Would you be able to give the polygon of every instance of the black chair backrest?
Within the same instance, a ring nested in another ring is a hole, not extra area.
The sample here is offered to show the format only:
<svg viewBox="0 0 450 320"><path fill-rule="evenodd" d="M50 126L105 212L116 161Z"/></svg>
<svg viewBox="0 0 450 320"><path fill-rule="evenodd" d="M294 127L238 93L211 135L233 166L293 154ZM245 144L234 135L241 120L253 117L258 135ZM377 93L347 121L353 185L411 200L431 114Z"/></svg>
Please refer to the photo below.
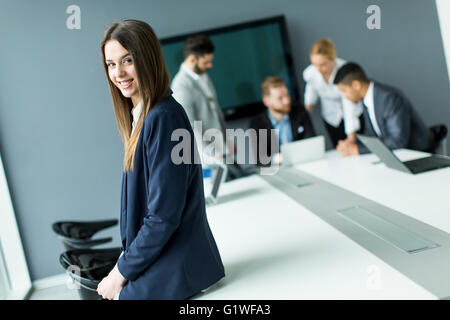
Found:
<svg viewBox="0 0 450 320"><path fill-rule="evenodd" d="M82 239L84 240L89 239L97 232L106 228L116 225L119 221L116 219L109 220L100 220L87 222L73 221L62 221L56 222L51 226L56 234L63 236L67 238L78 239Z"/></svg>
<svg viewBox="0 0 450 320"><path fill-rule="evenodd" d="M439 142L447 136L448 130L446 125L442 124L431 126L430 129L434 136L434 140L437 142Z"/></svg>
<svg viewBox="0 0 450 320"><path fill-rule="evenodd" d="M430 131L432 132L434 138L434 142L431 152L434 153L439 146L440 142L444 139L446 138L448 131L447 126L444 124L438 124L430 127Z"/></svg>

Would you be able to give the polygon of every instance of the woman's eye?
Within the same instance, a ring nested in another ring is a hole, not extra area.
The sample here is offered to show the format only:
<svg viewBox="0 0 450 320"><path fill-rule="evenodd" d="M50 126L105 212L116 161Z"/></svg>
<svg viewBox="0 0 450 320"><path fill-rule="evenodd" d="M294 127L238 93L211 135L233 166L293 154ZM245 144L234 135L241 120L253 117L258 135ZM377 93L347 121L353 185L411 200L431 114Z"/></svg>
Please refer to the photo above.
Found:
<svg viewBox="0 0 450 320"><path fill-rule="evenodd" d="M128 64L132 62L132 59L130 58L128 58L123 61L124 64Z"/></svg>
<svg viewBox="0 0 450 320"><path fill-rule="evenodd" d="M113 64L115 63L109 62L111 63L107 63L107 67L109 67L109 68L115 65Z"/></svg>

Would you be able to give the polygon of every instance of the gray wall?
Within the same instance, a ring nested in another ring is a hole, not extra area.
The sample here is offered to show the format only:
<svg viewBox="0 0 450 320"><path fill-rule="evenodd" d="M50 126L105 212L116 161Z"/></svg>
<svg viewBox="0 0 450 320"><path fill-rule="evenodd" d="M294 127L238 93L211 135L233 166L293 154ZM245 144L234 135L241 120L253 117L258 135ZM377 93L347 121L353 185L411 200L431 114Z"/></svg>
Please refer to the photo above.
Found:
<svg viewBox="0 0 450 320"><path fill-rule="evenodd" d="M286 15L290 37L295 57L295 66L298 76L308 64L308 52L312 43L320 37L330 37L336 42L339 56L362 63L370 77L401 88L409 97L428 124L443 122L450 126L450 95L445 61L434 1L412 0L296 0L221 1L201 0L179 1L172 0L88 1L41 0L37 1L0 0L0 38L2 42L0 53L0 147L32 279L38 279L64 272L58 263L58 257L63 248L49 226L56 220L79 219L86 220L119 217L122 148L100 59L99 42L105 27L114 21L124 18L135 18L149 22L161 38L183 33L282 14ZM371 31L366 28L366 8L371 4L378 4L382 11L382 30ZM65 25L67 7L74 3L81 7L82 30L68 30ZM103 233L115 237L114 245L119 245L119 232L117 227ZM316 114L315 124L320 124Z"/></svg>

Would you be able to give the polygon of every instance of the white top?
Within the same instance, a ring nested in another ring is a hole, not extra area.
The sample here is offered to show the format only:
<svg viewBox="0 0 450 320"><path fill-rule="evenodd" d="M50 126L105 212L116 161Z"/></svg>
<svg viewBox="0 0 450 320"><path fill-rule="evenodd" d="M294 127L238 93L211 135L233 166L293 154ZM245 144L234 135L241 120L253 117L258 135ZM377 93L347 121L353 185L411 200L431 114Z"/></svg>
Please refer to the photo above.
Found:
<svg viewBox="0 0 450 320"><path fill-rule="evenodd" d="M371 81L363 101L368 110L370 120L375 131L378 136L381 136L381 132L377 123L374 106L374 93L373 91L374 85L373 81Z"/></svg>
<svg viewBox="0 0 450 320"><path fill-rule="evenodd" d="M359 117L363 111L361 102L357 103L354 103L342 96L341 92L333 82L338 69L347 62L341 58L336 58L333 70L328 82L325 81L321 73L312 65L308 66L303 73L303 77L306 83L304 98L305 105L313 105L317 104L319 97L321 101L322 118L329 124L335 127L338 127L343 118L345 126L345 131L347 134L355 132L360 129Z"/></svg>
<svg viewBox="0 0 450 320"><path fill-rule="evenodd" d="M209 80L206 72L202 74L198 74L194 72L186 66L184 62L181 64L181 68L193 79L198 83L203 93L207 98L209 103L208 104L211 110L215 113L220 112L220 107L215 95L211 88L212 86L208 85ZM205 160L205 163L213 163L215 162L214 158L210 158L205 152L203 157L210 160ZM228 145L225 145L225 152L227 155L230 151ZM201 143L201 138L196 137L197 143ZM226 140L226 137L223 138Z"/></svg>
<svg viewBox="0 0 450 320"><path fill-rule="evenodd" d="M132 133L133 133L138 121L142 110L143 102L141 101L136 107L132 109L132 114L133 118L132 125Z"/></svg>

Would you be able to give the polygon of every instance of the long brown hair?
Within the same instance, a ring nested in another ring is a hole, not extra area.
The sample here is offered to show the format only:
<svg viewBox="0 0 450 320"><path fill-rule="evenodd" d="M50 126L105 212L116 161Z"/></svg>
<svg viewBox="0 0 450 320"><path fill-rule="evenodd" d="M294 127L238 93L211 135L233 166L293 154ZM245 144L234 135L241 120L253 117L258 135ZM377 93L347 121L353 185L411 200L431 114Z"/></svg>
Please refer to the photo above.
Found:
<svg viewBox="0 0 450 320"><path fill-rule="evenodd" d="M101 49L104 69L107 77L119 132L124 144L124 159L123 161L124 171L133 170L135 153L140 133L145 117L150 111L165 95L169 89L170 83L169 75L164 60L160 43L152 28L147 23L136 20L125 20L120 22L115 23L108 27L104 34L101 44ZM130 54L133 60L139 85L139 89L143 104L142 111L133 134L131 125L132 119L132 103L130 98L124 97L120 91L109 78L108 69L105 60L105 54L104 49L106 42L112 39L117 40Z"/></svg>

